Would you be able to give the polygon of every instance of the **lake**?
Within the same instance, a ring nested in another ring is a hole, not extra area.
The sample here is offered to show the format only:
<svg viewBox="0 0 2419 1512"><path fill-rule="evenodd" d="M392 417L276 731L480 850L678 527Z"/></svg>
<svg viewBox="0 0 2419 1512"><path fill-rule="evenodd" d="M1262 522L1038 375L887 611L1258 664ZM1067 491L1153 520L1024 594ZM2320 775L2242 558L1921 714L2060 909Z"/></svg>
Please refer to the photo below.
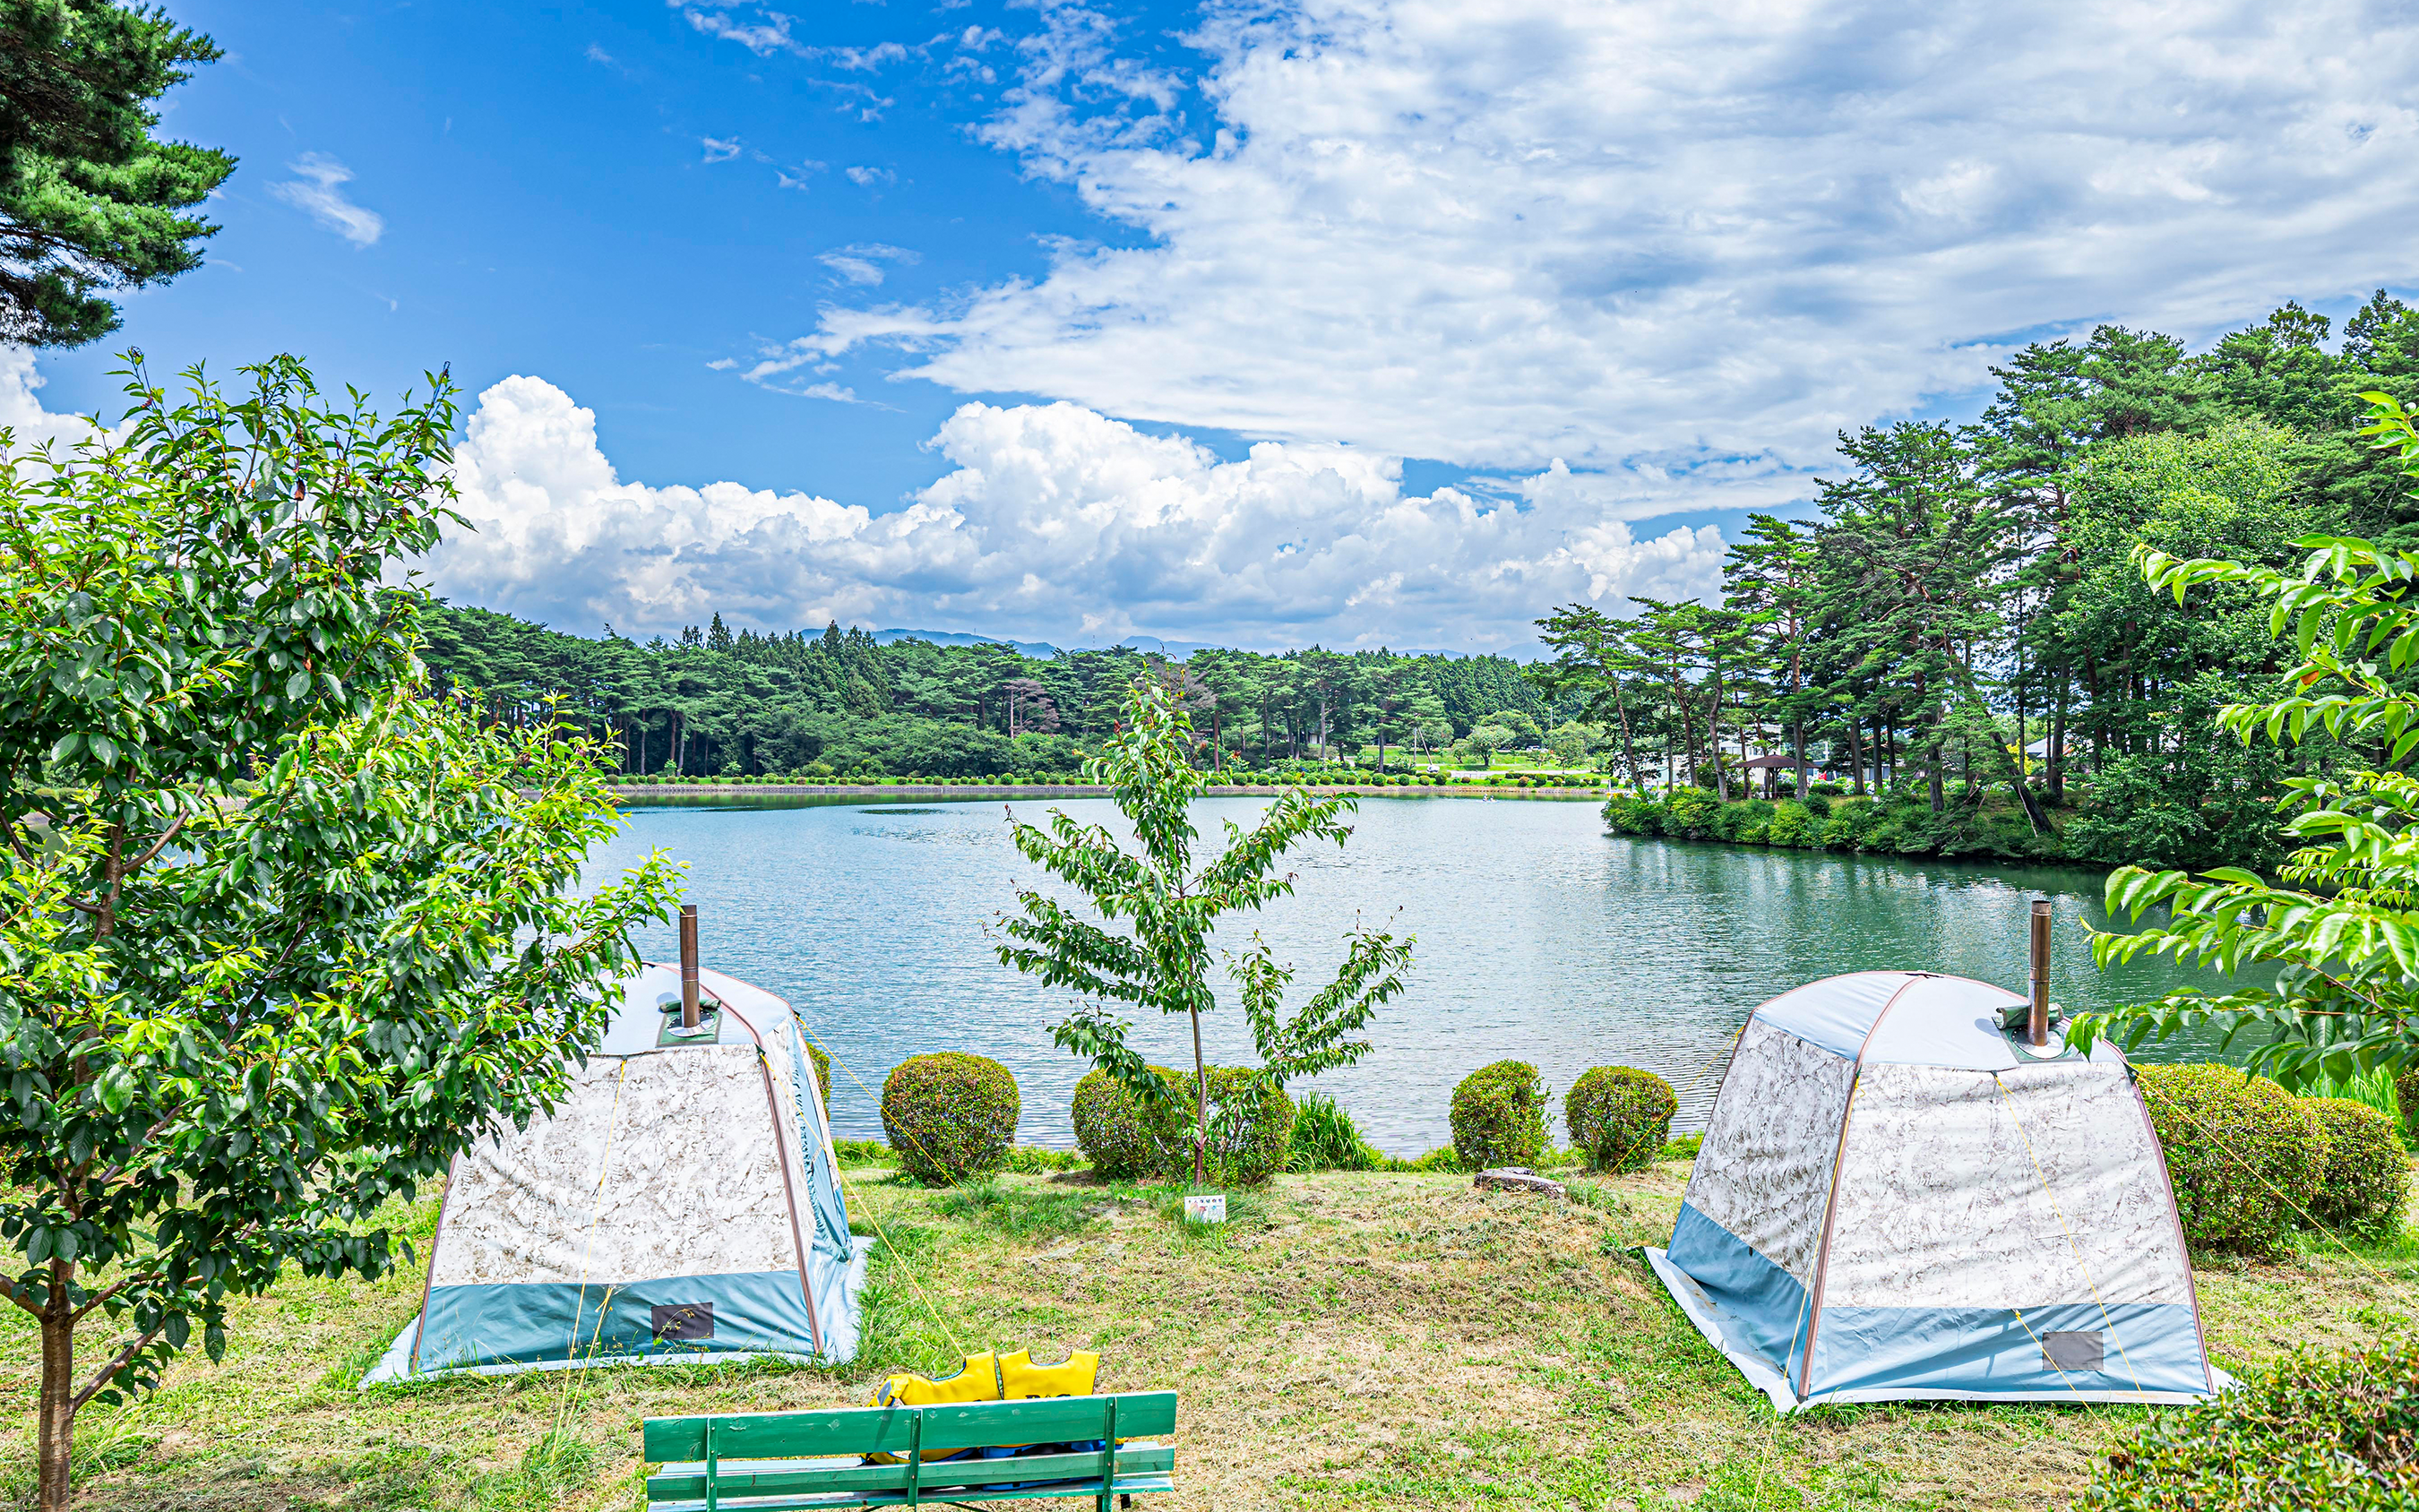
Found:
<svg viewBox="0 0 2419 1512"><path fill-rule="evenodd" d="M1327 980L1355 918L1418 936L1410 989L1372 1026L1373 1052L1360 1064L1297 1086L1333 1095L1382 1150L1410 1156L1447 1142L1450 1090L1471 1070L1506 1057L1536 1063L1556 1097L1589 1066L1625 1064L1657 1072L1678 1091L1681 1131L1703 1125L1732 1037L1758 1003L1824 975L1885 967L1974 976L2025 992L2028 903L2047 895L2057 909L2053 997L2073 1011L2154 998L2178 972L2149 960L2103 974L2092 965L2084 921L2105 927L2098 873L1641 840L1607 834L1595 802L1566 799L1364 798L1350 843L1296 853L1297 894L1237 923L1226 948L1246 947L1256 927L1295 965L1302 996ZM1010 848L1001 801L885 803L859 797L674 802L635 809L592 864L616 872L658 847L688 867L687 897L700 906L702 961L789 998L834 1057L834 1128L844 1136L881 1137L877 1089L895 1063L916 1053L961 1049L998 1059L1014 1072L1024 1100L1020 1141L1071 1146L1067 1103L1085 1067L1048 1039L1068 1000L996 963L986 929L1039 871ZM1223 980L1220 1011L1204 1025L1212 1061L1250 1059L1251 1037ZM1157 1062L1190 1065L1187 1021L1152 1015L1135 1041ZM1197 803L1205 856L1228 819L1248 825L1270 800L1237 796ZM1084 822L1122 827L1106 799L1019 800L1018 817L1039 822L1053 806ZM658 926L640 940L650 960L677 960L673 931Z"/></svg>

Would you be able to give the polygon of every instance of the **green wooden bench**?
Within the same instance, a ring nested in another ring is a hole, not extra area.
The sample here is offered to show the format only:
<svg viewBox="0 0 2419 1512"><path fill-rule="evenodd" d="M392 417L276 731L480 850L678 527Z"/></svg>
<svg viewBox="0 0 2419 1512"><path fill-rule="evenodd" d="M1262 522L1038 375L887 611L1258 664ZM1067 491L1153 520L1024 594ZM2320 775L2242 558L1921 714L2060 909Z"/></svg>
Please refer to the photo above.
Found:
<svg viewBox="0 0 2419 1512"><path fill-rule="evenodd" d="M1100 1512L1136 1494L1173 1490L1174 1450L1159 1443L1130 1441L1174 1432L1178 1396L1165 1392L786 1412L646 1419L643 1427L643 1458L663 1468L647 1481L649 1512L778 1512L825 1507L915 1505L924 1503L1090 1497ZM1101 1442L1102 1450L1001 1458L940 1458L970 1448ZM897 1463L867 1463L863 1457L879 1453L896 1456Z"/></svg>

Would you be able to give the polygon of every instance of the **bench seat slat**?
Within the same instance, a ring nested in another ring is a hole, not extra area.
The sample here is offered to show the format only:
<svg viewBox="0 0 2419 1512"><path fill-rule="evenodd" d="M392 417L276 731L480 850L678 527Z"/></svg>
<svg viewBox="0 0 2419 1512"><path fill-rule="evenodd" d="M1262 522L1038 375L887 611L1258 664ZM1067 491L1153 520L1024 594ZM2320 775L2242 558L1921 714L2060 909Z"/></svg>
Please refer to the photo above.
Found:
<svg viewBox="0 0 2419 1512"><path fill-rule="evenodd" d="M861 1465L853 1460L819 1464L794 1459L720 1461L717 1483L724 1497L799 1492L873 1492L903 1489L905 1465ZM947 1461L923 1460L918 1484L927 1492L957 1487L1096 1476L1100 1461L1096 1452ZM703 1498L706 1467L697 1462L669 1465L646 1481L648 1494L655 1499ZM1172 1472L1175 1456L1170 1446L1131 1443L1117 1451L1117 1475L1124 1476Z"/></svg>
<svg viewBox="0 0 2419 1512"><path fill-rule="evenodd" d="M716 1422L718 1449L725 1458L772 1458L882 1452L904 1455L908 1446L908 1418L917 1412L925 1414L922 1446L928 1456L971 1447L1036 1443L1078 1442L1098 1436L1106 1395L935 1405L649 1419L642 1429L643 1458L655 1463L703 1458L706 1423ZM1147 1437L1174 1432L1178 1396L1176 1392L1117 1394L1119 1437Z"/></svg>
<svg viewBox="0 0 2419 1512"><path fill-rule="evenodd" d="M720 1494L718 1504L723 1512L813 1512L817 1509L888 1506L904 1504L904 1492L778 1494L767 1496ZM1086 1497L1096 1493L1099 1481L1076 1479L1012 1491L973 1493L966 1499L991 1501ZM1175 1490L1172 1477L1164 1473L1117 1478L1112 1489L1114 1495L1140 1495ZM705 1512L706 1503L701 1498L648 1502L648 1512Z"/></svg>

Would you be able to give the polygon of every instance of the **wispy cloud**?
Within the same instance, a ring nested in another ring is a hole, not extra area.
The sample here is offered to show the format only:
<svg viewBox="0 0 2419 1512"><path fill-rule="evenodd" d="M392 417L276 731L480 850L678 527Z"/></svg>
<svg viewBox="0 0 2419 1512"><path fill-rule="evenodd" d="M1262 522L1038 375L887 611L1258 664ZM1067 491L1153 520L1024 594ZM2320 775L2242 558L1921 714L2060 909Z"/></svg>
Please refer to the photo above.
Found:
<svg viewBox="0 0 2419 1512"><path fill-rule="evenodd" d="M742 144L739 138L720 139L706 137L701 139L703 150L703 162L710 164L731 161L741 155Z"/></svg>
<svg viewBox="0 0 2419 1512"><path fill-rule="evenodd" d="M733 7L726 4L698 3L694 0L668 0L669 7L680 10L692 28L706 36L734 42L763 57L781 51L803 54L807 51L790 35L795 18L780 12L764 9L759 11L763 19L750 23L735 19L731 13Z"/></svg>
<svg viewBox="0 0 2419 1512"><path fill-rule="evenodd" d="M307 152L288 166L295 178L268 186L270 194L308 213L317 224L362 248L377 242L385 228L385 221L378 213L348 201L342 187L356 177L340 161L327 154Z"/></svg>
<svg viewBox="0 0 2419 1512"><path fill-rule="evenodd" d="M840 69L858 71L870 71L890 62L904 61L909 55L908 49L897 41L885 41L871 48L840 47L826 50L825 54Z"/></svg>
<svg viewBox="0 0 2419 1512"><path fill-rule="evenodd" d="M818 260L850 284L864 286L879 285L885 279L885 263L911 266L920 261L920 255L911 250L876 242L852 244L819 255Z"/></svg>
<svg viewBox="0 0 2419 1512"><path fill-rule="evenodd" d="M853 182L863 188L896 183L896 174L889 169L861 165L852 165L845 169L845 175Z"/></svg>

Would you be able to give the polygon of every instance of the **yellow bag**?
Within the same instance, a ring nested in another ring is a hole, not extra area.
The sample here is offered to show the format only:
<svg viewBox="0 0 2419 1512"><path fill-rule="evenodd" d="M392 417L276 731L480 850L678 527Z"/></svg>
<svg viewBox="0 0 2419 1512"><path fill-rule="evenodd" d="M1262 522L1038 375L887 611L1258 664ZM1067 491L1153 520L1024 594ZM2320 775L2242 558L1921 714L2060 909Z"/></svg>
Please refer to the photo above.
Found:
<svg viewBox="0 0 2419 1512"><path fill-rule="evenodd" d="M1096 1351L1073 1351L1065 1363L1037 1365L1025 1349L1010 1353L969 1355L961 1372L938 1380L904 1373L887 1377L876 1386L871 1406L919 1406L949 1403L1093 1395L1100 1359ZM883 1452L865 1457L870 1463L898 1463L898 1457ZM955 1459L973 1450L947 1457Z"/></svg>
<svg viewBox="0 0 2419 1512"><path fill-rule="evenodd" d="M1060 1365L1036 1365L1026 1350L1008 1353L967 1356L962 1371L939 1380L905 1373L886 1377L876 1388L871 1405L920 1405L992 1400L1093 1395L1099 1363L1097 1352L1077 1350Z"/></svg>

